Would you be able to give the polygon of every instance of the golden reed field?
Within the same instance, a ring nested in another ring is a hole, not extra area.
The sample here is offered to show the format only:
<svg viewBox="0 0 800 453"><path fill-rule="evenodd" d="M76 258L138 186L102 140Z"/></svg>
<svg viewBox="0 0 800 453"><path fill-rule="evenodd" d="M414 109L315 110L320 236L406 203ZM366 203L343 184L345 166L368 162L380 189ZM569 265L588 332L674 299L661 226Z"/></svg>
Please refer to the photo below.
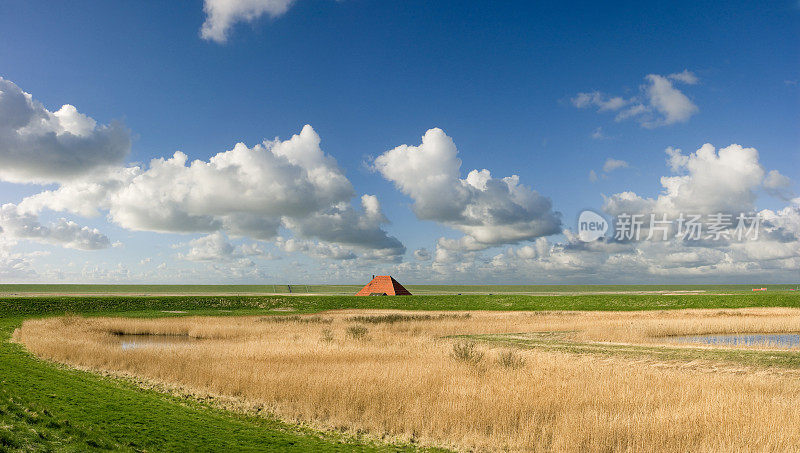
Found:
<svg viewBox="0 0 800 453"><path fill-rule="evenodd" d="M800 332L800 309L743 309L620 313L608 312L487 312L453 313L369 311L344 311L276 317L187 317L152 319L66 317L25 321L13 337L41 358L99 371L125 374L199 394L238 398L288 421L310 424L315 427L464 450L603 451L792 451L800 447L800 375L793 371L737 367L706 367L691 363L666 363L611 354L583 354L533 349L512 349L487 343L469 343L455 335L558 331L569 341L659 344L666 335L735 332ZM188 336L199 340L171 345L122 349L119 334L148 334Z"/></svg>

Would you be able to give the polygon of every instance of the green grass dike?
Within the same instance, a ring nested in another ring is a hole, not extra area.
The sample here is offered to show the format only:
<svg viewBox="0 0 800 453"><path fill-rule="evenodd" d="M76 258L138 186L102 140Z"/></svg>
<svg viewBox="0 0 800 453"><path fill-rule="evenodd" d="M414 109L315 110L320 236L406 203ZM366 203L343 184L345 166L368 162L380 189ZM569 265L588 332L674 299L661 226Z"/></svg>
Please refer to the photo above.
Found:
<svg viewBox="0 0 800 453"><path fill-rule="evenodd" d="M326 296L322 295L306 296L83 296L0 297L0 316L38 316L71 313L91 314L147 311L153 316L164 316L170 311L190 311L196 314L221 314L228 310L260 312L267 310L281 309L302 312L315 312L342 308L365 309L444 310L495 310L502 311L581 310L614 311L704 308L787 307L800 307L800 292L750 293L746 294L687 294L679 295L657 294L600 294L540 296L520 295L432 295L385 297Z"/></svg>

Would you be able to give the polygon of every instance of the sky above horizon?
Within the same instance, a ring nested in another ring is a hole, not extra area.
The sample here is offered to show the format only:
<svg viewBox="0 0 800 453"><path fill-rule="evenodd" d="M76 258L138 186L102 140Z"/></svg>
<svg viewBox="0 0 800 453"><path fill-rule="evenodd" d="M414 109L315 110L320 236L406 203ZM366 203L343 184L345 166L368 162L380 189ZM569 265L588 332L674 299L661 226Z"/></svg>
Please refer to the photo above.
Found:
<svg viewBox="0 0 800 453"><path fill-rule="evenodd" d="M391 274L404 283L792 283L800 281L800 6L796 0L768 2L521 2L349 0L201 0L185 2L54 2L10 0L0 10L0 283L361 283L374 274ZM587 209L610 226L601 238L586 238L577 219ZM641 237L625 236L620 220L646 220ZM691 238L682 220L701 215L703 233ZM714 234L715 214L730 221ZM653 219L670 220L661 231ZM736 236L743 224L750 235Z"/></svg>

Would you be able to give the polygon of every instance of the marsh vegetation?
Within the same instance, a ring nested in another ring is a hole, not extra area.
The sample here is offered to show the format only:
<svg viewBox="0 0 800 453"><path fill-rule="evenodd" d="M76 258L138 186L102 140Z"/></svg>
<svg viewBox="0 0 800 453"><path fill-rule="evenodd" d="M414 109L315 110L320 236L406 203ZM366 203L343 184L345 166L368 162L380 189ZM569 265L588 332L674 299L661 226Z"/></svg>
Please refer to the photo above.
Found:
<svg viewBox="0 0 800 453"><path fill-rule="evenodd" d="M800 309L691 310L647 312L504 312L434 313L342 310L316 315L291 315L280 321L256 317L181 317L153 319L68 317L26 320L13 336L39 357L95 370L126 374L202 393L240 398L288 421L305 423L322 428L371 433L375 437L464 449L708 451L757 450L789 450L800 443L800 412L800 382L797 370L734 366L702 366L696 361L644 360L616 354L592 354L484 341L490 335L534 335L576 345L638 345L656 349L695 347L668 343L671 336L722 333L800 333ZM120 349L117 335L175 335L203 340L184 347Z"/></svg>

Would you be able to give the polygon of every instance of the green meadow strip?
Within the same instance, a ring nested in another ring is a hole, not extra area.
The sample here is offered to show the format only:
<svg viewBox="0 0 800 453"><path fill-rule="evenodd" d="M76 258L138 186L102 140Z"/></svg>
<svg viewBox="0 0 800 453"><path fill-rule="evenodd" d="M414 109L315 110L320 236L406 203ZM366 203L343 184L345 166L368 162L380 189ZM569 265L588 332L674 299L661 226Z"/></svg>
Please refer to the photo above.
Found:
<svg viewBox="0 0 800 453"><path fill-rule="evenodd" d="M227 310L250 310L254 312L280 309L301 312L314 312L342 308L361 309L451 310L494 310L503 311L580 310L613 311L650 310L701 308L790 307L800 307L800 293L713 295L637 295L633 294L536 296L518 295L439 295L380 297L328 296L160 296L145 297L115 296L80 297L70 296L58 297L0 298L0 316L35 316L70 313L103 313L149 311L157 315L161 312L192 311L204 311L208 314L213 314L215 309L223 314Z"/></svg>

